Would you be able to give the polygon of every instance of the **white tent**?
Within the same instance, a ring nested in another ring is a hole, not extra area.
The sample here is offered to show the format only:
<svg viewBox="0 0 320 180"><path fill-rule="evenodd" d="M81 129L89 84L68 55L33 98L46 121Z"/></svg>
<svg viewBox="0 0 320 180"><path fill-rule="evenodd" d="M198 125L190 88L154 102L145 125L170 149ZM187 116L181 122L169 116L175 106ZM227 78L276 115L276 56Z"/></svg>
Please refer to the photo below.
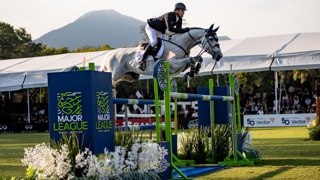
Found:
<svg viewBox="0 0 320 180"><path fill-rule="evenodd" d="M320 68L320 33L306 33L302 34L297 34L292 42L286 44L284 48L274 54L275 59L271 67L272 70L288 70L293 69L297 70L306 69L316 69Z"/></svg>
<svg viewBox="0 0 320 180"><path fill-rule="evenodd" d="M199 75L222 74L230 73L230 66L232 63L232 72L248 72L284 70L312 69L316 69L320 68L320 32L318 33L305 33L270 36L249 38L238 40L221 41L220 46L223 52L223 58L218 62L213 61L208 55L204 56L204 64L200 70ZM201 50L197 46L194 50L194 52Z"/></svg>
<svg viewBox="0 0 320 180"><path fill-rule="evenodd" d="M211 59L211 56L206 53L202 56L204 60L202 68L200 70L199 75L222 74L230 73L230 66L232 63L232 72L252 72L272 70L315 69L320 68L320 32L315 33L304 33L269 36L248 38L244 39L221 41L220 44L224 57L217 63ZM47 86L47 73L52 72L58 72L69 71L72 66L82 66L84 56L90 62L94 62L97 70L99 69L102 58L110 51L100 51L98 52L73 53L58 55L6 60L0 60L0 91L12 91L27 88L43 87ZM196 56L201 49L197 46L191 50L191 56ZM141 76L140 79L148 79L153 77L147 76ZM178 75L182 76L183 74Z"/></svg>

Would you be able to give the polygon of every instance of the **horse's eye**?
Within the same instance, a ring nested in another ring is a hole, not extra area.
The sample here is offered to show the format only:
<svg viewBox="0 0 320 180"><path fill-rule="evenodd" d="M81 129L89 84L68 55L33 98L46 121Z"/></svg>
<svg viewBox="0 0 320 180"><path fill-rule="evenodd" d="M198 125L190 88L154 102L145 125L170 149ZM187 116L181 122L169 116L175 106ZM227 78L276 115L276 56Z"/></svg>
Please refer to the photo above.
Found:
<svg viewBox="0 0 320 180"><path fill-rule="evenodd" d="M211 41L215 38L211 37L213 36L209 36L208 40L209 39Z"/></svg>

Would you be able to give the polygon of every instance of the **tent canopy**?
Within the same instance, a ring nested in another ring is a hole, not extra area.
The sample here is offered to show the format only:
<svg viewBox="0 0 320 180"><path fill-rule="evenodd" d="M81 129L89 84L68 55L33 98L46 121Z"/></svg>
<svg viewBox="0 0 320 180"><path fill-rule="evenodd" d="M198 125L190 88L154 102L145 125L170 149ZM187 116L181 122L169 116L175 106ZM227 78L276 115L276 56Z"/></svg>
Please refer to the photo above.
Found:
<svg viewBox="0 0 320 180"><path fill-rule="evenodd" d="M230 67L232 64L232 72L252 72L274 70L320 69L320 32L315 33L305 33L278 35L272 36L257 37L242 39L221 41L220 44L224 57L219 62L215 62L209 54L203 54L204 61L199 73L200 76L213 74L225 74L230 73ZM88 62L94 62L97 70L99 69L103 58L109 51L99 51L97 52L72 53L57 55L28 58L5 60L0 60L0 91L12 91L24 88L30 88L43 87L47 86L47 73L69 71L74 66L82 66L84 56ZM191 50L191 56L196 56L200 51L200 47L197 46ZM140 76L140 79L148 79L153 77L147 76ZM183 76L183 73L179 75L177 76Z"/></svg>

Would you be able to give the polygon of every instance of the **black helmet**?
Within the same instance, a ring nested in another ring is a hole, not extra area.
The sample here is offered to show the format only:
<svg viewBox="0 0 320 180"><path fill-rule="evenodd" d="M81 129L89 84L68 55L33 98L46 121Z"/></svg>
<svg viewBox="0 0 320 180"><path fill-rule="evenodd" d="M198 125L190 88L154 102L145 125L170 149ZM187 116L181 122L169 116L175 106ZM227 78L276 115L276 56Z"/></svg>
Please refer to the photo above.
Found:
<svg viewBox="0 0 320 180"><path fill-rule="evenodd" d="M175 9L180 9L187 10L185 5L182 3L180 2L175 4Z"/></svg>

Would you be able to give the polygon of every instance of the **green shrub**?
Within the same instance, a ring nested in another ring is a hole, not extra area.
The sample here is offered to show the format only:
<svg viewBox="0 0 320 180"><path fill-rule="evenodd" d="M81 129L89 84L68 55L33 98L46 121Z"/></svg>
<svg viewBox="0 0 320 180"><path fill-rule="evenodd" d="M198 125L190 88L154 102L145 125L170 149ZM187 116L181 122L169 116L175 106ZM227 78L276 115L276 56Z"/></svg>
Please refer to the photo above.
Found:
<svg viewBox="0 0 320 180"><path fill-rule="evenodd" d="M135 128L132 128L132 130L123 130L115 131L115 146L121 146L125 148L127 152L128 151L131 150L132 145L134 144L137 139L139 139L139 143L142 143L143 141L143 136L142 131L135 130Z"/></svg>
<svg viewBox="0 0 320 180"><path fill-rule="evenodd" d="M194 144L193 144L195 155L195 159L196 163L205 163L207 151L206 146L208 142L208 137L210 130L210 128L208 127L202 127L202 125L199 129L197 128L193 129L192 132L194 139Z"/></svg>
<svg viewBox="0 0 320 180"><path fill-rule="evenodd" d="M309 133L310 139L316 141L316 140L320 140L320 126L317 126L313 127L313 128Z"/></svg>
<svg viewBox="0 0 320 180"><path fill-rule="evenodd" d="M178 137L179 137L180 146L179 151L184 157L184 159L189 159L189 161L192 157L193 151L193 147L194 139L192 131L194 131L191 129L187 129L183 131L185 132L180 133ZM198 128L193 128L196 129Z"/></svg>
<svg viewBox="0 0 320 180"><path fill-rule="evenodd" d="M231 127L230 125L220 124L216 124L214 131L214 142L213 140L214 146L214 152L216 161L222 161L228 156L229 150L229 136L231 132Z"/></svg>

